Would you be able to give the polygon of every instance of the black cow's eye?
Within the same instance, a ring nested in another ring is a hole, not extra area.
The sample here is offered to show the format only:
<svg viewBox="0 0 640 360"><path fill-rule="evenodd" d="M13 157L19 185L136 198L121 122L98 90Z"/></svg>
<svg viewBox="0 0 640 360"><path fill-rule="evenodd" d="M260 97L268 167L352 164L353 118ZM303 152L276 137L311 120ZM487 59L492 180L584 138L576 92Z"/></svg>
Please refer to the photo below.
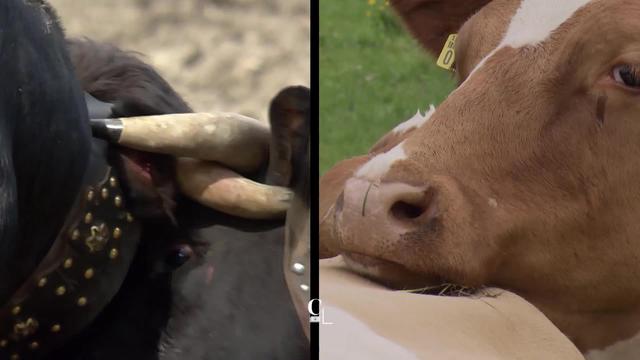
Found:
<svg viewBox="0 0 640 360"><path fill-rule="evenodd" d="M615 81L625 86L633 89L640 90L640 74L637 69L629 65L622 65L616 66L613 70L613 77Z"/></svg>
<svg viewBox="0 0 640 360"><path fill-rule="evenodd" d="M179 267L186 263L192 256L193 252L192 248L188 245L179 245L172 249L166 257L165 260L166 264L174 269Z"/></svg>

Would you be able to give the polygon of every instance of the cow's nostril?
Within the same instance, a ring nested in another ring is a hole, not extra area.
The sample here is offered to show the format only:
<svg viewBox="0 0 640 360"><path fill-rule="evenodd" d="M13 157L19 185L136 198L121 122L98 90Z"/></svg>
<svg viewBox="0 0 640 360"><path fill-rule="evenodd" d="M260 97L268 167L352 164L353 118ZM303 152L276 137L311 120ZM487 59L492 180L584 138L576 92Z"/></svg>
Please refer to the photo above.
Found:
<svg viewBox="0 0 640 360"><path fill-rule="evenodd" d="M409 220L417 218L421 216L426 210L424 207L403 201L396 201L392 206L390 210L392 216L399 220Z"/></svg>
<svg viewBox="0 0 640 360"><path fill-rule="evenodd" d="M435 206L435 199L436 193L434 188L429 187L425 190L410 189L411 191L406 190L397 192L393 198L395 198L389 209L389 216L396 220L405 222L410 221L412 222L420 218L430 218L435 216L436 207Z"/></svg>

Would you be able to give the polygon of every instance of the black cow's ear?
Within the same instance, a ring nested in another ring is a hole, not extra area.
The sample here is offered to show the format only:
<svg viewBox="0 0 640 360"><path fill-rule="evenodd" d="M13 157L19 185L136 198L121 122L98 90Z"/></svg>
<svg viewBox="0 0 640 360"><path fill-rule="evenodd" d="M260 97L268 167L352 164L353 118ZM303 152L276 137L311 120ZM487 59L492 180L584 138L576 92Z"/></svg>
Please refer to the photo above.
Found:
<svg viewBox="0 0 640 360"><path fill-rule="evenodd" d="M113 109L114 105L110 103L104 102L97 99L90 94L85 91L84 95L88 113L90 119L107 119L113 117Z"/></svg>
<svg viewBox="0 0 640 360"><path fill-rule="evenodd" d="M293 187L295 180L294 175L299 165L306 163L306 159L296 159L300 156L305 156L308 147L310 122L310 92L308 88L302 86L286 87L272 100L269 113L271 129L270 157L266 180L267 184L273 185Z"/></svg>
<svg viewBox="0 0 640 360"><path fill-rule="evenodd" d="M149 153L121 147L114 146L113 150L110 155L111 161L119 168L122 178L123 186L129 205L129 209L137 218L152 219L168 218L175 224L175 213L177 190L175 179L175 159L169 155Z"/></svg>

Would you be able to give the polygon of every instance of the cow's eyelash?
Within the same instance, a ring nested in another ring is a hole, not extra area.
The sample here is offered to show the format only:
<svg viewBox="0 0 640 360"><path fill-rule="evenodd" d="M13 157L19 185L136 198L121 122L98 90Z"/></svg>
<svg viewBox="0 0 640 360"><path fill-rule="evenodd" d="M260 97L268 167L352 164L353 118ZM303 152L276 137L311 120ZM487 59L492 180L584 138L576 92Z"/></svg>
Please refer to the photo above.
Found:
<svg viewBox="0 0 640 360"><path fill-rule="evenodd" d="M619 65L613 68L612 72L612 76L615 81L626 87L636 90L640 90L640 68L636 66L632 66L628 64L622 64L624 65Z"/></svg>

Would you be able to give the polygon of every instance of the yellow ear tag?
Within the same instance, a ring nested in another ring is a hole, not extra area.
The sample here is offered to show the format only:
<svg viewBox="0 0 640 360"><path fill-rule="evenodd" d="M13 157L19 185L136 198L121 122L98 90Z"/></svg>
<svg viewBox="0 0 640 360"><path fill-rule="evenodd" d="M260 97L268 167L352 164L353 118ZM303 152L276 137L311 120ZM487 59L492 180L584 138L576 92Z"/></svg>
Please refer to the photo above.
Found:
<svg viewBox="0 0 640 360"><path fill-rule="evenodd" d="M447 70L451 70L451 68L455 61L455 42L458 34L450 34L447 39L437 61L438 66Z"/></svg>

